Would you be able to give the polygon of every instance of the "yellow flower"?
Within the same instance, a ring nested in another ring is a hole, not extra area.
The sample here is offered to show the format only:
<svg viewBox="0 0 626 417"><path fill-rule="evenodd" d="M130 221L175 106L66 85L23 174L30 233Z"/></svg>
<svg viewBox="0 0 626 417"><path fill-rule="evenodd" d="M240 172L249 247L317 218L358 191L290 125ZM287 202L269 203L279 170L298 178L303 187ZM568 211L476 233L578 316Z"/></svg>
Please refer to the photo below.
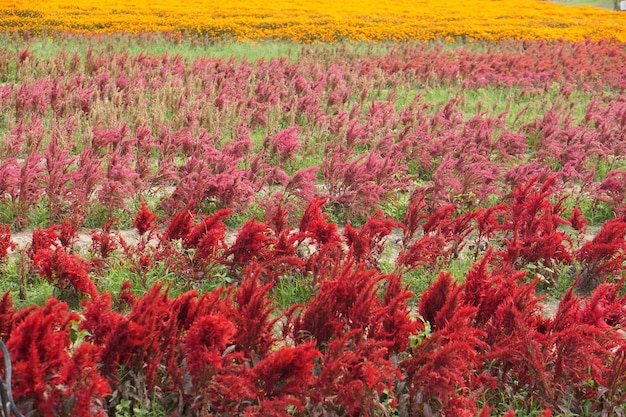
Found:
<svg viewBox="0 0 626 417"><path fill-rule="evenodd" d="M456 0L444 2L437 0L239 0L137 0L133 1L111 0L48 0L33 7L31 0L10 0L0 5L0 27L8 31L29 30L35 32L67 31L101 33L127 32L132 33L165 31L188 34L203 34L240 40L258 40L272 38L300 41L349 39L378 40L432 39L437 38L474 40L531 39L556 39L575 40L610 38L626 43L626 13L613 12L587 7L567 7L540 0L475 0L471 2Z"/></svg>

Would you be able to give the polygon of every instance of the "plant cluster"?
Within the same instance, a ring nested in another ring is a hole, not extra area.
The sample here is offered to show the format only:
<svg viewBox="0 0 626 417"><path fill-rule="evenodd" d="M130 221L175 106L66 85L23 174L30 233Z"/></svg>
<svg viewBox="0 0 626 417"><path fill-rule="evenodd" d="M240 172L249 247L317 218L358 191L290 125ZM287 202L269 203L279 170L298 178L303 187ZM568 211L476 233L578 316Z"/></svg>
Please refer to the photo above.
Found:
<svg viewBox="0 0 626 417"><path fill-rule="evenodd" d="M66 220L77 225L99 226L113 215L124 217L126 228L139 199L145 199L169 216L194 200L201 211L229 207L238 211L265 208L279 191L294 209L301 211L314 195L329 199L335 220L360 222L384 205L400 217L403 203L418 189L425 188L430 202L460 204L467 210L489 205L494 198L504 198L514 185L538 176L544 179L556 174L555 186L570 193L566 206L579 206L594 224L621 212L625 199L624 138L626 106L623 96L626 55L622 47L606 42L511 42L485 52L462 46L451 51L414 44L371 55L340 48L304 49L295 62L284 59L245 61L197 58L188 62L180 56L109 54L90 49L84 55L63 53L50 58L38 58L25 47L17 57L2 55L0 71L6 81L1 87L0 205L3 221L15 230ZM501 106L487 110L485 103L472 97L491 88ZM439 99L425 97L441 90L445 96Z"/></svg>
<svg viewBox="0 0 626 417"><path fill-rule="evenodd" d="M228 245L224 220L232 211L222 209L206 217L197 216L191 205L174 215L163 229L156 227L157 216L143 203L134 220L140 239L130 244L110 229L94 236L91 257L74 254L73 229L66 225L35 231L29 252L41 276L53 283L63 297L83 300L75 311L53 297L42 307L14 308L9 292L0 301L0 337L7 342L13 363L13 396L22 413L46 416L109 415L127 408L184 416L207 415L378 415L489 414L541 408L558 412L612 414L625 411L626 340L621 332L626 321L626 295L622 293L626 224L624 215L606 222L597 236L574 251L571 238L558 226L580 222L577 218L563 219L559 203L553 205L548 197L551 180L539 185L534 181L516 188L511 203L459 216L447 205L427 215L422 200L416 199L402 223L377 213L359 228L347 225L342 234L321 210L325 200L314 199L307 207L296 229L287 225L288 213L280 203L269 225L251 218L237 231L235 240ZM134 294L131 281L124 282L115 294L98 290L93 282L103 270L88 275L89 263L102 269L114 257L131 267L136 264L138 277L161 262L176 274L178 287L215 279L215 270L226 270L234 283L204 292L194 289L173 295L170 285L141 283L141 295ZM444 271L420 297L416 310L410 305L411 294L401 276L431 261L444 262L474 236L485 238L486 247L461 284ZM525 279L524 265L529 261L537 265L578 264L578 279L595 285L585 298L568 289L553 317L544 316L536 289L539 279ZM283 310L271 295L277 284L300 275L309 276L310 298ZM381 252L394 227L402 230L404 246L395 271L384 275L377 268ZM104 234L120 245L118 251L101 251Z"/></svg>

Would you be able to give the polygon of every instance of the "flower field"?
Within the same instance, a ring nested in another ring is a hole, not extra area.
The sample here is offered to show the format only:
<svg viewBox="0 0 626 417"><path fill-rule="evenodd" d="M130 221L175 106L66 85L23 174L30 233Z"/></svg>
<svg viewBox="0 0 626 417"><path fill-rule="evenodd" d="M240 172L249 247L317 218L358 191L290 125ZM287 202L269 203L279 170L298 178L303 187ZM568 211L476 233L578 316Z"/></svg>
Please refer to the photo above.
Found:
<svg viewBox="0 0 626 417"><path fill-rule="evenodd" d="M0 6L0 27L9 31L39 31L49 33L64 31L97 33L166 31L187 34L199 34L236 39L288 39L298 41L334 41L343 39L362 40L430 40L439 38L500 40L505 39L564 39L573 41L611 38L624 42L626 38L626 15L588 7L567 8L545 1L533 0L522 3L514 0L480 0L472 2L423 0L418 1L402 0L391 1L361 0L336 1L320 0L314 2L275 0L260 2L254 0L232 1L198 0L182 2L170 0L141 0L130 2L118 0L79 0L71 2L56 0L39 2L35 8L30 0L12 0Z"/></svg>
<svg viewBox="0 0 626 417"><path fill-rule="evenodd" d="M76 1L69 6L53 0L36 8L15 0L0 12L0 166L0 340L7 344L0 393L15 400L0 413L35 416L618 416L626 415L626 53L623 15L589 8L566 8L543 2L422 3L348 2L323 3L239 2L237 8L200 1L177 6L171 2ZM235 48L239 56L217 53L221 48ZM386 42L316 42L342 39Z"/></svg>

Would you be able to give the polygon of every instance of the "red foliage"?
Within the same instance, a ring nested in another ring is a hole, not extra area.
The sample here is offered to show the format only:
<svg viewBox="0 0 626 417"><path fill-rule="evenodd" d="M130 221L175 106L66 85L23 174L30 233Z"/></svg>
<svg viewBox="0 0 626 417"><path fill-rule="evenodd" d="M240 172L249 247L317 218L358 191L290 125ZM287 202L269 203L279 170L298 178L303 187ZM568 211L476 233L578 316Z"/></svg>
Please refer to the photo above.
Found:
<svg viewBox="0 0 626 417"><path fill-rule="evenodd" d="M193 221L195 217L195 213L191 210L195 206L195 201L190 201L185 209L172 216L162 236L162 240L169 241L184 238L189 234L193 226Z"/></svg>
<svg viewBox="0 0 626 417"><path fill-rule="evenodd" d="M14 387L19 408L29 415L113 415L125 399L132 409L163 410L169 415L475 415L482 400L481 417L514 405L541 403L545 413L580 414L585 404L597 415L619 415L626 400L626 348L622 329L626 323L622 285L626 248L623 169L614 169L598 181L599 169L625 156L626 105L622 97L602 96L588 105L580 123L556 105L536 117L520 111L509 125L506 113L463 118L462 91L443 106L433 108L420 97L402 104L394 91L407 80L433 84L462 81L463 87L517 87L523 96L550 91L556 81L564 98L581 89L599 92L626 88L623 71L626 55L622 47L608 42L505 42L499 52L419 47L393 48L380 57L319 52L324 60L311 59L306 49L301 60L242 61L201 58L189 63L180 57L116 54L61 55L47 64L25 50L15 58L28 69L50 68L54 79L36 79L37 71L17 71L36 78L0 85L0 101L16 111L0 153L0 200L18 230L36 219L45 192L51 220L72 214L70 221L35 231L28 253L41 274L65 290L89 295L78 315L53 299L44 307L15 308L7 292L0 300L0 337L8 340L14 362ZM232 266L228 272L236 285L200 295L194 290L173 298L159 285L136 297L126 282L116 297L98 294L75 247L77 228L104 203L108 211L126 206L128 196L157 195L168 187L176 188L158 207L177 212L153 246L157 218L142 201L134 223L141 237L136 246L125 243L110 220L92 234L91 263L100 268L117 259L143 279L158 260L175 276L211 279L211 267ZM418 309L424 321L413 320L409 293L398 275L384 276L374 269L395 222L377 213L357 229L351 222L415 186L409 172L429 181L413 193L402 226L404 233L396 271L427 267L434 273L463 251L467 240L474 245L473 258L487 251L459 286L445 271L422 295ZM583 297L567 291L554 318L545 317L533 282L525 282L523 271L532 269L544 275L578 274L578 287L592 292ZM574 206L588 198L599 200L621 217L607 221L595 238L576 250L587 223L578 207L564 220L563 190L574 192ZM196 219L194 199L203 213L217 207L246 208L258 192L264 194L265 224L251 219L239 231L232 247L225 242L227 209ZM270 295L273 284L296 274L310 280L311 299L281 315ZM139 103L156 118L134 120L134 136L126 123L104 117L87 136L82 127L103 100L130 108ZM327 199L347 223L343 237L322 210ZM292 162L312 161L318 149L325 149L325 164L292 172ZM143 99L146 94L164 97L172 123ZM0 226L0 261L14 247L8 227ZM267 139L257 155L250 135L255 127L266 126ZM389 86L385 99L371 98L372 84ZM561 226L569 223L580 234L574 242ZM298 230L291 229L307 201ZM52 114L55 122L46 130L48 115ZM275 330L284 321L283 339ZM324 185L315 184L319 169ZM503 204L486 207L495 198Z"/></svg>
<svg viewBox="0 0 626 417"><path fill-rule="evenodd" d="M77 224L74 222L64 220L58 227L56 227L59 232L58 235L58 239L62 247L67 251L71 253L73 250L73 246L78 240L77 230L78 228Z"/></svg>
<svg viewBox="0 0 626 417"><path fill-rule="evenodd" d="M61 217L69 208L69 204L70 187L67 187L72 181L75 174L70 170L76 158L70 156L70 151L59 146L56 129L53 128L50 140L45 153L45 161L47 177L46 182L45 191L48 198L48 208L50 221L57 222Z"/></svg>
<svg viewBox="0 0 626 417"><path fill-rule="evenodd" d="M35 253L33 261L38 269L41 276L45 278L58 288L62 290L69 290L81 294L86 294L95 299L98 295L98 291L95 285L88 276L89 265L83 258L73 254L68 254L61 248L55 249L43 249Z"/></svg>
<svg viewBox="0 0 626 417"><path fill-rule="evenodd" d="M83 303L84 309L82 313L84 318L80 324L80 330L85 330L89 332L89 338L95 345L102 346L106 344L108 339L112 337L118 326L123 319L122 314L112 310L112 298L110 293L104 293L97 297Z"/></svg>
<svg viewBox="0 0 626 417"><path fill-rule="evenodd" d="M400 363L407 380L409 397L407 405L412 415L427 415L432 412L437 413L464 416L474 416L477 412L477 394L479 387L474 378L481 366L482 353L488 346L483 340L484 332L471 326L471 319L475 309L465 306L449 313L445 326L439 327L417 347L413 348L410 357Z"/></svg>
<svg viewBox="0 0 626 417"><path fill-rule="evenodd" d="M200 205L207 203L214 203L221 207L230 207L241 210L247 208L253 199L255 190L254 185L248 178L248 171L239 168L242 158L231 152L215 148L211 143L214 137L210 137L204 132L200 139L192 138L197 142L192 145L194 149L189 149L186 153L188 157L186 164L179 168L178 182L170 197L163 201L162 206L168 211L180 208L181 202L190 201L195 201Z"/></svg>
<svg viewBox="0 0 626 417"><path fill-rule="evenodd" d="M564 295L554 319L544 319L539 303L541 299L534 294L535 282L528 284L507 273L489 273L488 262L492 257L489 251L484 259L468 273L461 300L476 309L475 326L485 332L484 340L491 348L483 355L488 364L491 383L500 388L505 387L519 393L528 393L537 398L546 406L554 408L561 404L567 404L597 395L594 385L605 386L605 377L611 365L619 366L619 359L615 354L624 341L616 335L613 323L622 323L625 315L616 287L603 286L598 288L584 308L571 289Z"/></svg>
<svg viewBox="0 0 626 417"><path fill-rule="evenodd" d="M538 190L534 190L538 177L525 184L518 185L513 193L513 199L509 205L511 213L506 217L504 228L508 232L505 238L506 250L500 253L505 261L516 269L528 263L536 264L540 262L549 269L556 263L570 263L573 259L569 249L564 245L572 242L563 231L557 231L558 226L568 222L561 216L564 210L562 198L555 204L551 204L552 187L557 177L553 176L545 181Z"/></svg>
<svg viewBox="0 0 626 417"><path fill-rule="evenodd" d="M244 223L239 230L235 241L231 247L226 250L224 254L224 258L232 257L232 264L239 266L243 266L247 265L251 262L256 261L263 260L268 257L271 251L270 246L275 243L275 239L271 230L265 223L257 222L254 218Z"/></svg>
<svg viewBox="0 0 626 417"><path fill-rule="evenodd" d="M234 295L237 306L232 318L238 327L238 332L235 338L237 349L243 352L248 359L256 355L263 356L267 354L276 340L273 331L275 325L279 318L272 318L272 314L275 308L272 304L272 300L268 298L269 291L273 287L273 283L262 284L259 279L260 269L252 263L247 269L244 279Z"/></svg>
<svg viewBox="0 0 626 417"><path fill-rule="evenodd" d="M504 217L508 214L508 207L502 204L500 204L486 208L479 208L475 213L475 217L477 224L476 230L477 234L474 243L474 259L476 259L480 251L485 251L490 245L490 241L497 233L503 229L503 226L498 219Z"/></svg>
<svg viewBox="0 0 626 417"><path fill-rule="evenodd" d="M316 408L335 412L341 415L358 416L356 415L369 416L374 414L380 405L380 398L387 389L390 396L394 399L391 388L394 378L401 378L398 370L387 357L388 351L384 344L376 341L363 339L361 335L362 329L356 329L340 334L327 344L320 359L320 371L311 394L311 401Z"/></svg>
<svg viewBox="0 0 626 417"><path fill-rule="evenodd" d="M373 216L369 217L365 224L357 229L347 224L345 228L344 235L345 236L352 255L357 262L362 263L371 268L378 268L378 261L383 251L387 237L391 234L393 227L397 227L398 223L393 220L390 216L383 216L382 212L378 211Z"/></svg>
<svg viewBox="0 0 626 417"><path fill-rule="evenodd" d="M626 219L624 215L620 217L608 220L603 224L601 229L591 241L584 244L576 253L576 259L582 264L583 269L578 279L577 286L582 289L589 289L604 281L609 281L622 273L623 269L622 265L626 257Z"/></svg>
<svg viewBox="0 0 626 417"><path fill-rule="evenodd" d="M408 206L405 218L403 245L397 260L398 264L410 269L425 267L432 269L439 264L445 264L451 260L457 258L464 247L466 238L474 229L473 221L477 214L470 212L455 216L456 208L452 203L436 207L430 215L425 213L426 205L423 192L415 192L412 201ZM421 225L422 231L422 236L416 239L413 238Z"/></svg>
<svg viewBox="0 0 626 417"><path fill-rule="evenodd" d="M21 227L25 226L26 219L29 211L38 201L44 190L42 186L45 181L43 172L44 170L40 162L45 158L41 155L33 152L28 155L24 161L20 171L20 181L17 195L15 197L18 220L18 225Z"/></svg>
<svg viewBox="0 0 626 417"><path fill-rule="evenodd" d="M255 380L264 398L289 398L293 405L297 405L300 410L307 404L305 400L315 380L313 371L315 366L315 359L320 357L321 353L316 349L314 342L306 342L293 347L285 347L270 353L252 369L252 376Z"/></svg>
<svg viewBox="0 0 626 417"><path fill-rule="evenodd" d="M72 211L79 215L84 215L88 206L91 201L101 182L104 175L104 171L102 165L104 157L99 154L97 148L93 147L86 147L79 156L77 164L78 166L73 178L74 184L71 195Z"/></svg>
<svg viewBox="0 0 626 417"><path fill-rule="evenodd" d="M403 219L403 224L405 229L404 232L403 247L408 247L415 236L422 223L429 215L425 212L427 205L425 199L425 195L422 193L414 193L406 209L406 212Z"/></svg>
<svg viewBox="0 0 626 417"><path fill-rule="evenodd" d="M296 126L280 131L274 136L267 139L265 144L264 144L272 155L278 155L280 163L284 163L293 158L294 156L294 152L300 148L299 139L297 134L300 129Z"/></svg>
<svg viewBox="0 0 626 417"><path fill-rule="evenodd" d="M0 338L5 341L10 333L13 321L13 316L15 312L13 308L12 298L11 297L10 292L6 291L0 300Z"/></svg>
<svg viewBox="0 0 626 417"><path fill-rule="evenodd" d="M583 216L582 210L577 207L575 207L572 212L568 220L574 230L575 230L582 234L586 233L586 227L588 223L587 219Z"/></svg>
<svg viewBox="0 0 626 417"><path fill-rule="evenodd" d="M141 201L141 206L135 217L133 224L137 230L140 236L143 236L146 232L154 230L154 223L157 219L157 215L150 210L146 205L145 201Z"/></svg>
<svg viewBox="0 0 626 417"><path fill-rule="evenodd" d="M605 385L603 375L609 369L605 367L610 356L609 349L615 346L603 346L603 329L597 326L597 322L603 318L596 312L592 323L586 323L581 319L580 302L570 289L560 301L559 308L554 318L548 326L548 346L554 346L553 350L544 352L548 357L545 362L554 364L551 385L556 388L564 388L571 384L583 383L591 378L601 385Z"/></svg>
<svg viewBox="0 0 626 417"><path fill-rule="evenodd" d="M227 228L222 221L232 213L232 209L220 209L211 215L206 217L192 228L185 238L184 247L189 248L196 247L197 249L194 255L194 261L202 260L205 262L211 262L216 256L218 251L227 249L227 247L224 241Z"/></svg>
<svg viewBox="0 0 626 417"><path fill-rule="evenodd" d="M124 152L124 146L130 146L130 142L123 142L120 136L118 147L113 151L108 154L108 161L106 168L105 176L100 187L97 191L98 199L99 203L105 207L110 214L115 209L124 208L126 199L131 198L135 192L139 176L132 167L133 155ZM120 132L120 135L126 134Z"/></svg>
<svg viewBox="0 0 626 417"><path fill-rule="evenodd" d="M81 319L76 313L70 312L66 304L50 299L44 307L33 310L16 324L7 343L13 366L13 394L19 409L27 415L35 409L40 416L107 416L102 406L102 398L111 391L97 369L98 348L92 344L84 343L75 349L71 349L70 330L71 323Z"/></svg>
<svg viewBox="0 0 626 417"><path fill-rule="evenodd" d="M434 268L440 259L444 251L445 245L445 239L441 236L434 236L426 235L412 243L408 250L403 250L397 259L398 264L414 269L425 267Z"/></svg>
<svg viewBox="0 0 626 417"><path fill-rule="evenodd" d="M317 192L317 188L315 183L317 170L318 171L320 166L312 166L298 170L285 185L284 192L287 195L294 195L305 201L309 201L314 198L314 196Z"/></svg>
<svg viewBox="0 0 626 417"><path fill-rule="evenodd" d="M64 381L69 393L71 393L71 400L66 402L69 402L67 415L73 417L108 416L107 412L103 408L103 398L112 391L107 382L100 374L98 369L100 349L93 345L86 343L81 344L72 352L71 359L61 372L61 377Z"/></svg>
<svg viewBox="0 0 626 417"><path fill-rule="evenodd" d="M374 329L377 324L373 319L381 317L377 315L381 306L381 300L376 296L377 284L385 277L372 270L367 270L362 267L354 268L352 263L334 265L330 275L319 282L319 289L315 296L308 304L305 310L299 313L291 322L293 338L298 339L313 337L321 350L334 336L344 333L344 329L352 330L360 329L364 332Z"/></svg>
<svg viewBox="0 0 626 417"><path fill-rule="evenodd" d="M301 218L299 225L299 230L306 233L317 242L319 242L322 246L331 243L336 243L341 241L341 237L337 232L337 225L333 223L328 222L329 216L324 215L321 208L328 200L316 198L309 202L304 213Z"/></svg>
<svg viewBox="0 0 626 417"><path fill-rule="evenodd" d="M623 210L626 203L626 171L622 170L614 170L609 172L600 184L598 190L599 198L608 202L617 214L624 214Z"/></svg>
<svg viewBox="0 0 626 417"><path fill-rule="evenodd" d="M128 281L124 281L121 286L119 295L120 305L123 306L131 306L136 302L136 298L131 289L131 283Z"/></svg>
<svg viewBox="0 0 626 417"><path fill-rule="evenodd" d="M407 172L407 167L403 164L400 156L393 153L382 155L376 150L355 155L354 150L338 146L327 150L325 163L323 165L323 175L327 192L326 197L331 201L341 206L350 215L357 215L368 214L375 210L379 202L386 198L393 199L394 195L389 194L391 190L402 190L408 188L411 179Z"/></svg>
<svg viewBox="0 0 626 417"><path fill-rule="evenodd" d="M330 272L333 266L343 258L344 254L342 246L342 240L339 234L337 225L328 221L329 217L323 214L322 207L327 200L315 198L309 202L305 211L301 218L299 225L299 230L301 234L301 238L307 238L302 242L310 247L308 249L313 251L308 258L305 267L307 271L312 271L315 277L322 277Z"/></svg>
<svg viewBox="0 0 626 417"><path fill-rule="evenodd" d="M14 250L18 245L11 240L10 227L6 225L0 224L0 263L4 262L8 254L9 250Z"/></svg>
<svg viewBox="0 0 626 417"><path fill-rule="evenodd" d="M104 342L102 353L103 373L110 379L112 387L117 387L119 383L118 369L132 372L145 381L147 390L152 390L159 381L158 368L165 356L171 353L177 342L177 324L175 312L171 312L171 302L166 292L162 292L161 287L157 285L134 303L130 312L116 323L109 336Z"/></svg>
<svg viewBox="0 0 626 417"><path fill-rule="evenodd" d="M222 360L227 346L234 343L234 337L237 331L236 326L223 314L219 313L200 317L194 321L187 331L184 339L184 343L187 361L186 368L194 379L194 383L198 386L204 385L210 377L214 376L215 368L222 368Z"/></svg>
<svg viewBox="0 0 626 417"><path fill-rule="evenodd" d="M59 234L57 233L58 227L53 226L46 229L37 229L33 230L32 235L31 244L27 251L30 258L33 259L34 255L41 250L45 250L58 247L57 239L59 238Z"/></svg>
<svg viewBox="0 0 626 417"><path fill-rule="evenodd" d="M398 353L405 351L409 342L410 336L423 329L423 325L420 321L410 318L410 311L409 300L414 294L407 291L407 287L403 287L400 275L392 274L385 276L385 279L383 303L377 314L376 320L378 320L379 326L375 328L371 337L388 343L389 352Z"/></svg>
<svg viewBox="0 0 626 417"><path fill-rule="evenodd" d="M97 267L102 267L104 263L120 245L124 246L125 242L119 233L112 231L113 226L117 223L116 219L112 218L102 224L100 231L94 230L90 232L92 241L90 251L94 257L92 260L92 264Z"/></svg>
<svg viewBox="0 0 626 417"><path fill-rule="evenodd" d="M421 295L418 311L422 318L432 326L435 329L447 326L448 314L452 308L457 306L458 302L457 299L461 288L454 282L450 274L441 272L437 280Z"/></svg>

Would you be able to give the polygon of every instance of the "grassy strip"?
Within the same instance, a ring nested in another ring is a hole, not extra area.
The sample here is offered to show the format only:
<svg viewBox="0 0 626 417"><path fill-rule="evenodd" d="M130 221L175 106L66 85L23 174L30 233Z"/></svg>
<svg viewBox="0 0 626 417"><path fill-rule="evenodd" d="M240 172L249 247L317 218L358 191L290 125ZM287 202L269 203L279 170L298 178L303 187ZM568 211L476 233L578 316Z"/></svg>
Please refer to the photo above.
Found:
<svg viewBox="0 0 626 417"><path fill-rule="evenodd" d="M573 6L577 7L584 6L594 7L614 11L614 0L551 0L555 3L566 6Z"/></svg>

